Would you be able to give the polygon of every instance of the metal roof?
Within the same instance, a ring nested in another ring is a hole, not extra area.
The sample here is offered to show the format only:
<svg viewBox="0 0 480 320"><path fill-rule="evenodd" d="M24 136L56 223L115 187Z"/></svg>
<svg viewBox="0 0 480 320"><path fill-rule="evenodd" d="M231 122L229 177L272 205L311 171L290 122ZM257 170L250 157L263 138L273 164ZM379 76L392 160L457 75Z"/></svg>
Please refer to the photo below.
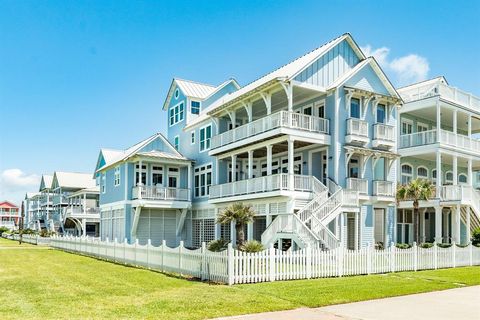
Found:
<svg viewBox="0 0 480 320"><path fill-rule="evenodd" d="M68 188L77 188L81 189L95 187L96 184L90 173L65 172L55 171L54 176L58 184L58 186Z"/></svg>
<svg viewBox="0 0 480 320"><path fill-rule="evenodd" d="M190 160L182 155L178 155L154 150L152 151L144 152L140 152L135 155L158 158L170 160L175 160L190 161Z"/></svg>
<svg viewBox="0 0 480 320"><path fill-rule="evenodd" d="M176 77L175 81L185 95L189 97L193 97L203 99L211 94L216 88L217 87L209 84L205 84L189 80L177 79Z"/></svg>

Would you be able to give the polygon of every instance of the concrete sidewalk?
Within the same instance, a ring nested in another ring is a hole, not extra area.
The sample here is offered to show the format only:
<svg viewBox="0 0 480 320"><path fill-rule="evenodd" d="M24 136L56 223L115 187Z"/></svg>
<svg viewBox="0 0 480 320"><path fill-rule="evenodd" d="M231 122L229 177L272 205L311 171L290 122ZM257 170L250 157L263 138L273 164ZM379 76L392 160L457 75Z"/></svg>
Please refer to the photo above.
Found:
<svg viewBox="0 0 480 320"><path fill-rule="evenodd" d="M478 306L480 302L480 286L468 287L425 293L345 304L312 309L304 308L287 311L274 312L240 316L221 318L216 320L268 320L272 319L279 320L351 320L355 319L370 320L402 320L406 319L411 320L426 320L430 319L441 320L471 320L480 319L480 309Z"/></svg>

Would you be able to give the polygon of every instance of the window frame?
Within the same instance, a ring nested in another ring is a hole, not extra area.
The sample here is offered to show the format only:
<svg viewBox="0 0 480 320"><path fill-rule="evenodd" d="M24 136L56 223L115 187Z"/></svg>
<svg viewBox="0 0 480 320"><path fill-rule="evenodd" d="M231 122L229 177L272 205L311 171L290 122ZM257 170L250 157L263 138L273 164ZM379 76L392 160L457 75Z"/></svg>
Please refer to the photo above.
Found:
<svg viewBox="0 0 480 320"><path fill-rule="evenodd" d="M116 166L114 169L114 186L117 187L120 185L120 166Z"/></svg>
<svg viewBox="0 0 480 320"><path fill-rule="evenodd" d="M195 132L195 130L194 130L192 131L191 132L191 138L190 136L191 145L194 145L196 141Z"/></svg>
<svg viewBox="0 0 480 320"><path fill-rule="evenodd" d="M362 117L361 103L361 99L356 97L352 97L350 100L349 113L349 118L357 119L361 119ZM358 117L356 117L352 116L352 109L353 103L354 101L358 101Z"/></svg>
<svg viewBox="0 0 480 320"><path fill-rule="evenodd" d="M169 108L169 114L168 122L170 127L175 125L185 120L185 104L183 100L175 105Z"/></svg>
<svg viewBox="0 0 480 320"><path fill-rule="evenodd" d="M212 128L212 124L209 124L204 126L199 129L199 152L201 153L210 150L211 146L211 140L213 136ZM207 136L207 128L210 128L210 136L208 139ZM204 140L202 140L202 130L204 133ZM202 142L204 147L202 148ZM208 148L207 146L208 143Z"/></svg>
<svg viewBox="0 0 480 320"><path fill-rule="evenodd" d="M446 186L448 184L453 185L454 180L453 171L449 170L445 172L445 182ZM452 178L450 179L448 179L448 175L451 174L452 176Z"/></svg>
<svg viewBox="0 0 480 320"><path fill-rule="evenodd" d="M174 147L178 152L179 148L179 141L180 143L179 139L179 135L175 135L177 136L174 136Z"/></svg>
<svg viewBox="0 0 480 320"><path fill-rule="evenodd" d="M384 104L380 103L376 105L375 119L375 123L382 124L386 124L387 122L387 106ZM383 113L384 111L383 117L383 121L381 122L378 121L378 113L381 108L379 107L383 107Z"/></svg>
<svg viewBox="0 0 480 320"><path fill-rule="evenodd" d="M212 163L206 163L206 164L195 166L193 171L194 173L194 181L193 188L194 188L193 192L194 198L199 198L208 197L210 189L212 185L213 177L213 167Z"/></svg>
<svg viewBox="0 0 480 320"><path fill-rule="evenodd" d="M192 100L190 102L190 111L192 114L199 115L201 111L201 105L200 101ZM196 106L194 107L193 105L194 103L198 103L198 107ZM196 113L194 112L194 108L199 112Z"/></svg>
<svg viewBox="0 0 480 320"><path fill-rule="evenodd" d="M408 163L403 163L405 164L401 164L400 168L401 180L402 185L405 185L409 183L413 178L413 167L412 165ZM411 171L411 173L410 174L406 173L403 172L403 167L406 166L410 167ZM403 178L404 176L410 178L408 181L404 183Z"/></svg>
<svg viewBox="0 0 480 320"><path fill-rule="evenodd" d="M416 177L424 180L428 180L429 178L429 169L425 166L424 166L421 165L416 168ZM420 176L418 173L419 169L425 169L426 171L426 176Z"/></svg>

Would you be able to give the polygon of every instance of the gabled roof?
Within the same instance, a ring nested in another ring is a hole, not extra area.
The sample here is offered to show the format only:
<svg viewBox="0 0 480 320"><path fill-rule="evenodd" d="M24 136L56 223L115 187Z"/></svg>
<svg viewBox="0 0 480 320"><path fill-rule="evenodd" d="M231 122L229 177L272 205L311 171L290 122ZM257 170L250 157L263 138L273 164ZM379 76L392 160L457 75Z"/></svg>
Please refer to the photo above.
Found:
<svg viewBox="0 0 480 320"><path fill-rule="evenodd" d="M1 202L0 203L0 208L18 208L16 209L20 208L11 202L7 201L3 201Z"/></svg>
<svg viewBox="0 0 480 320"><path fill-rule="evenodd" d="M147 157L156 158L170 160L192 161L180 154L173 154L165 152L153 150L152 151L144 152L140 152L136 154L138 155Z"/></svg>
<svg viewBox="0 0 480 320"><path fill-rule="evenodd" d="M64 172L56 171L54 174L54 179L59 187L81 189L95 187L96 183L94 179L92 179L91 174L87 173L68 172ZM53 188L53 181L52 185Z"/></svg>
<svg viewBox="0 0 480 320"><path fill-rule="evenodd" d="M30 199L36 196L40 195L40 193L38 192L27 192L25 196L25 200Z"/></svg>
<svg viewBox="0 0 480 320"><path fill-rule="evenodd" d="M312 63L318 59L332 48L344 40L347 40L352 46L352 48L362 61L365 57L365 56L353 39L349 33L347 33L340 36L304 55L277 69L269 73L250 83L238 90L221 98L211 105L206 112L210 114L214 113L216 109L226 104L234 102L258 88L263 86L280 80L287 81L291 80L294 78Z"/></svg>
<svg viewBox="0 0 480 320"><path fill-rule="evenodd" d="M96 172L102 171L103 170L118 163L126 160L138 154L149 153L147 152L139 152L140 150L151 142L158 138L160 138L163 142L168 148L172 152L160 152L163 154L168 154L172 157L176 157L185 159L171 144L161 133L157 133L144 140L143 140L129 148L123 151L115 150L115 156L108 161L105 159L106 163L105 165L97 169Z"/></svg>
<svg viewBox="0 0 480 320"><path fill-rule="evenodd" d="M240 87L235 79L230 79L224 82L217 86L209 84L201 83L190 80L181 79L177 78L173 78L173 79L163 106L163 110L167 107L174 93L176 87L177 85L186 97L202 100L206 99L218 91L229 83L233 83L238 88Z"/></svg>
<svg viewBox="0 0 480 320"><path fill-rule="evenodd" d="M53 175L44 175L46 174L42 175L41 181L39 189L39 191L41 191L45 189L49 189L51 187L53 179Z"/></svg>
<svg viewBox="0 0 480 320"><path fill-rule="evenodd" d="M438 82L441 82L447 84L445 85L449 85L447 79L443 76L439 76L434 78L418 82L411 84L398 88L398 91L402 91L406 89L411 89L418 86L422 86L432 84L432 85Z"/></svg>

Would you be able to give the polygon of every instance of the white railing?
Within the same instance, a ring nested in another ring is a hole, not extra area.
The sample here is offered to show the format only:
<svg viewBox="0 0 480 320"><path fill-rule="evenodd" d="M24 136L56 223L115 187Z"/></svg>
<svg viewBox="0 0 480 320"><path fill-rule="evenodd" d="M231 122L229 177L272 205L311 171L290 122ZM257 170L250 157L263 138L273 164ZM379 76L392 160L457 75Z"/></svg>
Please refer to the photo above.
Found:
<svg viewBox="0 0 480 320"><path fill-rule="evenodd" d="M170 248L163 242L161 246L151 246L150 241L146 244L102 241L96 239L73 237L53 237L50 241L50 245L55 248L108 260L118 263L166 272L172 272L231 285L241 283L250 283L285 280L318 278L385 273L403 271L411 271L480 265L480 248L470 245L458 248L455 244L447 248L441 248L436 245L430 248L421 248L414 245L408 249L398 249L393 244L388 248L378 251L371 246L356 250L347 250L342 247L332 250L308 247L298 250L281 251L271 247L261 252L249 253L238 251L229 244L227 250L220 252L212 252L206 249L205 243L200 249L191 250L184 247L183 242L176 248Z"/></svg>
<svg viewBox="0 0 480 320"><path fill-rule="evenodd" d="M369 136L368 131L368 123L365 121L355 118L350 118L346 120L347 122L347 135L353 135L367 137Z"/></svg>
<svg viewBox="0 0 480 320"><path fill-rule="evenodd" d="M282 127L314 132L329 134L329 120L308 115L285 111L279 111L279 112L272 114L248 123L212 137L211 144L211 149L214 149L247 138L257 135L270 130Z"/></svg>
<svg viewBox="0 0 480 320"><path fill-rule="evenodd" d="M358 192L361 194L368 194L368 180L359 178L346 178L346 183L348 191L349 190L353 190Z"/></svg>
<svg viewBox="0 0 480 320"><path fill-rule="evenodd" d="M473 138L468 137L464 135L458 134L445 130L440 130L440 142L446 144L456 147L466 149L470 151L474 151L480 154L480 140Z"/></svg>
<svg viewBox="0 0 480 320"><path fill-rule="evenodd" d="M135 199L158 200L165 200L186 201L190 201L190 194L189 189L174 188L157 186L135 186L132 190L132 198Z"/></svg>
<svg viewBox="0 0 480 320"><path fill-rule="evenodd" d="M374 182L373 180L373 195L380 196L387 196L392 197L395 195L394 192L394 183L390 181L375 180Z"/></svg>
<svg viewBox="0 0 480 320"><path fill-rule="evenodd" d="M100 214L100 208L96 207L87 207L85 211L84 208L80 206L72 206L74 207L69 206L71 207L66 207L65 213L67 214L65 215L80 215L87 214L91 215Z"/></svg>
<svg viewBox="0 0 480 320"><path fill-rule="evenodd" d="M471 205L476 212L480 215L480 193L471 186L467 185L447 185L441 187L440 192L440 199L443 201L461 201L462 203Z"/></svg>
<svg viewBox="0 0 480 320"><path fill-rule="evenodd" d="M52 203L53 205L64 204L68 203L68 201L66 197L66 195L62 194L54 194L53 196Z"/></svg>
<svg viewBox="0 0 480 320"><path fill-rule="evenodd" d="M290 190L308 192L312 191L313 180L312 176L297 175L293 175L293 188L290 188L289 174L285 174L276 174L268 176L257 177L251 179L241 180L229 183L214 185L210 186L210 199L258 193L286 190Z"/></svg>
<svg viewBox="0 0 480 320"><path fill-rule="evenodd" d="M376 124L373 126L374 130L374 139L379 140L381 140L393 142L395 139L395 129L393 126L382 124Z"/></svg>
<svg viewBox="0 0 480 320"><path fill-rule="evenodd" d="M426 131L414 133L410 134L400 135L400 139L399 148L403 148L419 146L428 144L432 144L437 142L437 130L428 130L430 131Z"/></svg>
<svg viewBox="0 0 480 320"><path fill-rule="evenodd" d="M318 245L318 240L311 230L301 221L297 215L293 214L281 214L276 217L263 233L261 237L262 243L270 243L274 240L276 235L283 232L288 233L293 233L299 236L305 246L310 246L314 247Z"/></svg>

